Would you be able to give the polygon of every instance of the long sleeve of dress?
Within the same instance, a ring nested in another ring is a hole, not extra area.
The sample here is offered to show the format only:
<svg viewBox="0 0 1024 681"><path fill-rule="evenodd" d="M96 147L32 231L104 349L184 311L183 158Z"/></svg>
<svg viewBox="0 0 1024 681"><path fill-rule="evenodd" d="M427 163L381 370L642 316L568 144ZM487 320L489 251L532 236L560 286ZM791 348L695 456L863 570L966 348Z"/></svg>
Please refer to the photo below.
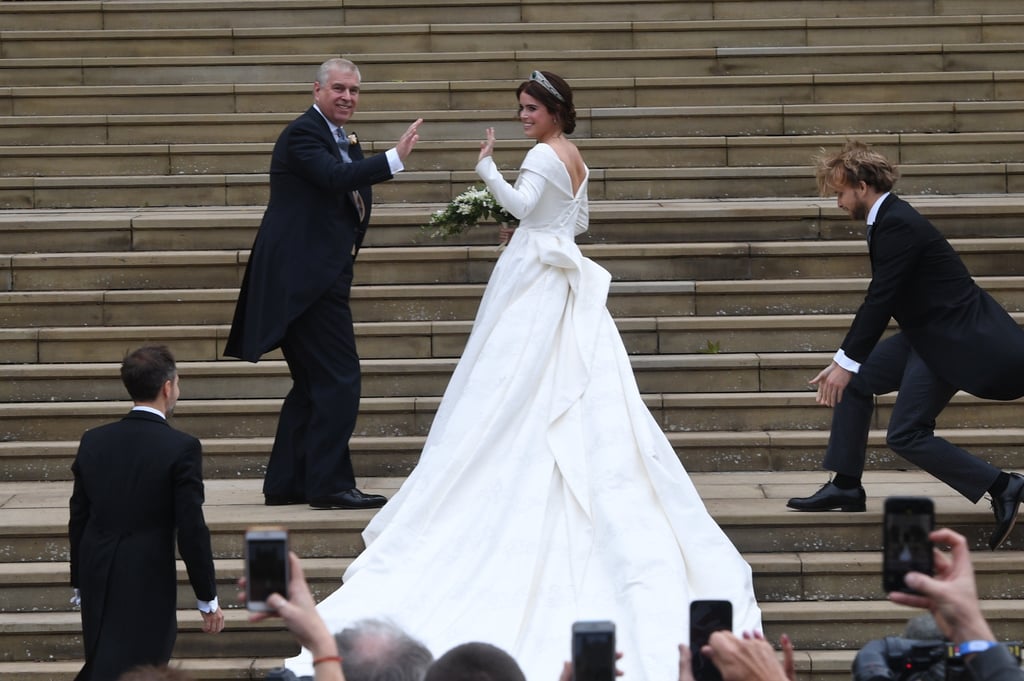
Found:
<svg viewBox="0 0 1024 681"><path fill-rule="evenodd" d="M521 219L531 212L538 202L543 191L546 180L544 176L529 168L525 159L514 186L505 180L491 157L486 157L478 162L476 169L477 174L481 177L495 198L506 210L517 218Z"/></svg>

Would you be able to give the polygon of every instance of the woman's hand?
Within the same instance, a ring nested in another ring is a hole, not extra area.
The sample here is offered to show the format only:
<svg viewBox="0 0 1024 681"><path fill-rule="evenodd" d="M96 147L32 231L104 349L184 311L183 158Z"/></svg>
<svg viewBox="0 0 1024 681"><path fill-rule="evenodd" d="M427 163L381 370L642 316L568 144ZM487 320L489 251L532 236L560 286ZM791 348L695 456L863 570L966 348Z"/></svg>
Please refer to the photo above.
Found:
<svg viewBox="0 0 1024 681"><path fill-rule="evenodd" d="M483 159L492 155L495 143L494 127L488 127L486 130L486 139L480 143L480 153L478 158L478 162Z"/></svg>

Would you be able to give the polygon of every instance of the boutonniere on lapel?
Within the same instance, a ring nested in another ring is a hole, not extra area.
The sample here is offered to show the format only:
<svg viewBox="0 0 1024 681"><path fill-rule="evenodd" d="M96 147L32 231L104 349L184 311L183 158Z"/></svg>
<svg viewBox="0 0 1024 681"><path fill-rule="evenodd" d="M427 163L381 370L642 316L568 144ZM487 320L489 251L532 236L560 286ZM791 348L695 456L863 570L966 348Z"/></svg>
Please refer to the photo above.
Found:
<svg viewBox="0 0 1024 681"><path fill-rule="evenodd" d="M359 139L355 133L350 133L347 135L347 139L350 145L359 145Z"/></svg>

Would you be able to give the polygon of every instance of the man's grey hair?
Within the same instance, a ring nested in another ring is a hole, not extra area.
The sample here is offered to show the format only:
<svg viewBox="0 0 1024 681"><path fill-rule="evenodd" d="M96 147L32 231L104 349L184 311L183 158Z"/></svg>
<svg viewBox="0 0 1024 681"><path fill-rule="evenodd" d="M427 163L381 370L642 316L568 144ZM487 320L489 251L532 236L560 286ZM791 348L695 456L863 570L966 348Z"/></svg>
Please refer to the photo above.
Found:
<svg viewBox="0 0 1024 681"><path fill-rule="evenodd" d="M347 59L341 58L332 58L322 63L317 70L316 82L323 86L328 81L331 70L339 70L343 72L351 71L355 73L361 82L361 75L357 65L353 62Z"/></svg>
<svg viewBox="0 0 1024 681"><path fill-rule="evenodd" d="M343 661L342 666L346 681L423 681L428 668L433 661L433 655L421 642L415 639L391 621L371 618L358 621L334 635Z"/></svg>

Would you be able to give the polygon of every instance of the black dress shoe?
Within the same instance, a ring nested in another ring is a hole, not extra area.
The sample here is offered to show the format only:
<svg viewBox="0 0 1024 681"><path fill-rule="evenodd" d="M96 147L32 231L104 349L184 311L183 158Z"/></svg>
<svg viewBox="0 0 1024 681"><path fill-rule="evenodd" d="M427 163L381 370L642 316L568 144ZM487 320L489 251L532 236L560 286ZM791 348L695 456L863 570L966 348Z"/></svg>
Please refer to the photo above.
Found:
<svg viewBox="0 0 1024 681"><path fill-rule="evenodd" d="M287 496L281 495L265 495L265 505L270 506L276 506L302 504L306 504L306 499L302 497Z"/></svg>
<svg viewBox="0 0 1024 681"><path fill-rule="evenodd" d="M866 495L862 486L852 489L841 489L831 482L827 482L814 495L803 498L792 498L786 503L789 508L801 511L824 511L839 510L845 512L864 512L866 508Z"/></svg>
<svg viewBox="0 0 1024 681"><path fill-rule="evenodd" d="M387 498L382 495L366 494L355 488L353 488L322 497L311 499L309 505L316 509L361 509L378 508L385 505Z"/></svg>
<svg viewBox="0 0 1024 681"><path fill-rule="evenodd" d="M995 528L989 542L989 546L993 550L997 549L1008 537L1014 526L1019 508L1024 498L1024 476L1012 472L1006 488L1001 494L992 497L991 502L996 524Z"/></svg>

